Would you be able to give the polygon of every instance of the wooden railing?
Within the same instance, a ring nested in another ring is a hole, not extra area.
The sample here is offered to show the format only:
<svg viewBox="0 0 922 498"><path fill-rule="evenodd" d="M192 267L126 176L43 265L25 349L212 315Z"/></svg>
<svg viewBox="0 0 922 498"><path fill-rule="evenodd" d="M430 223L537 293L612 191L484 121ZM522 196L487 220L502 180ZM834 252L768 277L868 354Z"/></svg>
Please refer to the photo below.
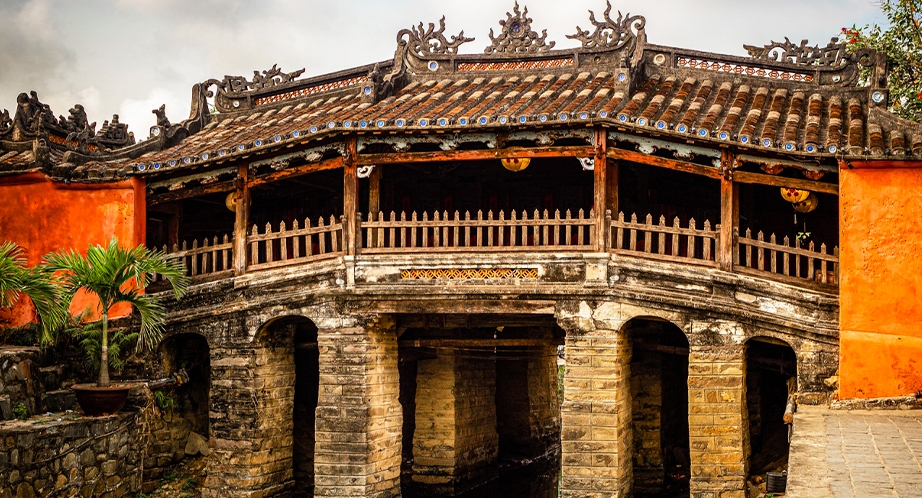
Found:
<svg viewBox="0 0 922 498"><path fill-rule="evenodd" d="M448 212L407 216L391 213L387 220L382 212L360 223L357 230L359 254L524 251L585 252L596 250L596 231L592 212L578 211L575 218L569 210L563 213L535 212L529 217L527 212L505 214L502 210L494 217L492 212L449 216ZM619 213L615 220L608 211L604 226L607 249L616 254L716 267L720 225L712 226L707 219L700 228L693 217L684 225L677 216L670 225L664 216L659 217L657 224L649 213L641 223L635 213L626 222L624 213ZM743 236L734 230L733 266L743 272L771 276L783 280L801 279L838 286L839 249L835 247L830 255L825 244L817 249L812 241L806 248L793 246L787 236L780 244L773 233L766 241L761 231L754 237L748 228ZM248 259L247 270L259 270L344 255L344 224L342 218L330 217L327 223L321 218L314 226L306 219L302 227L296 220L289 229L283 221L275 229L267 223L262 234L255 225L247 236ZM182 260L189 277L233 272L233 244L225 234L219 241L218 237L174 245L171 251L163 247L168 256Z"/></svg>
<svg viewBox="0 0 922 498"><path fill-rule="evenodd" d="M170 251L166 245L162 247L162 251L171 259L180 259L185 267L187 276L196 276L223 272L232 270L233 259L232 252L232 243L229 239L228 235L224 235L219 241L218 237L213 238L210 245L208 238L203 239L200 246L198 240L193 240L190 248L184 240L181 246L175 243ZM163 277L156 275L153 281L161 281Z"/></svg>
<svg viewBox="0 0 922 498"><path fill-rule="evenodd" d="M709 219L705 220L702 228L698 229L694 218L689 219L687 226L682 227L678 217L674 218L672 225L667 225L665 216L660 216L658 224L654 224L652 215L648 214L643 223L639 222L636 213L631 215L630 221L625 221L623 212L619 212L616 220L612 220L609 211L606 215L606 222L611 228L609 246L613 252L628 255L639 255L645 257L686 263L690 262L715 266L716 243L719 236L719 224L712 229Z"/></svg>
<svg viewBox="0 0 922 498"><path fill-rule="evenodd" d="M838 274L839 250L837 246L833 248L832 254L828 254L826 245L822 243L818 253L812 240L806 249L792 246L789 237L784 237L782 244L778 243L773 233L766 242L762 231L758 232L754 240L751 230L747 229L744 236L734 236L738 242L735 256L740 260L735 262L737 266L768 273L814 281L827 284L838 285Z"/></svg>
<svg viewBox="0 0 922 498"><path fill-rule="evenodd" d="M343 254L343 225L341 219L337 220L335 216L331 216L327 225L321 217L316 225L312 227L309 219L305 219L303 228L296 219L289 230L283 220L274 232L271 223L267 223L264 232L260 234L257 226L253 226L247 237L249 252L248 269L264 269L331 257Z"/></svg>
<svg viewBox="0 0 922 498"><path fill-rule="evenodd" d="M592 211L587 218L581 208L574 219L568 209L562 217L559 210L551 214L546 210L541 214L536 210L530 219L524 210L520 216L513 210L508 219L502 210L495 219L491 210L485 214L479 210L474 219L468 211L463 216L456 210L452 218L447 211L440 214L436 211L431 218L425 211L420 218L415 211L407 218L404 212L399 217L392 211L389 219L385 219L384 213L378 213L377 217L370 215L368 220L360 222L359 240L361 253L444 252L461 252L496 251L498 247L506 251L592 251L596 238Z"/></svg>

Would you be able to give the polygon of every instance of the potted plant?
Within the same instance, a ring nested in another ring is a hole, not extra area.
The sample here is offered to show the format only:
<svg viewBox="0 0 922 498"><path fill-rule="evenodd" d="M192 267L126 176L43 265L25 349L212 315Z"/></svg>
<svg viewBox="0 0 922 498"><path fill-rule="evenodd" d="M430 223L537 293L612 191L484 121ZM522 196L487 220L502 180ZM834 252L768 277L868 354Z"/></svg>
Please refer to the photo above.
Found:
<svg viewBox="0 0 922 498"><path fill-rule="evenodd" d="M98 309L100 317L99 363L99 376L96 384L80 384L73 386L79 403L85 414L93 416L116 413L123 407L131 387L124 384L112 385L109 376L109 315L114 305L125 302L139 311L140 323L136 345L138 351L149 349L160 341L165 317L163 308L157 296L144 294L144 289L149 285L154 274L162 275L172 285L174 296L179 300L185 293L188 283L181 261L168 259L164 253L147 249L143 246L124 248L119 245L117 239L112 238L107 246L89 245L85 257L73 250L56 252L45 256L48 268L55 272L61 272L58 276L63 285L64 303L69 304L79 289L94 295L99 299Z"/></svg>
<svg viewBox="0 0 922 498"><path fill-rule="evenodd" d="M47 266L39 265L28 269L22 248L11 242L5 242L0 245L0 308L10 308L24 295L31 300L36 309L41 327L42 340L48 338L54 334L58 324L66 321L66 310L61 305L61 290L54 282L52 278L52 272Z"/></svg>

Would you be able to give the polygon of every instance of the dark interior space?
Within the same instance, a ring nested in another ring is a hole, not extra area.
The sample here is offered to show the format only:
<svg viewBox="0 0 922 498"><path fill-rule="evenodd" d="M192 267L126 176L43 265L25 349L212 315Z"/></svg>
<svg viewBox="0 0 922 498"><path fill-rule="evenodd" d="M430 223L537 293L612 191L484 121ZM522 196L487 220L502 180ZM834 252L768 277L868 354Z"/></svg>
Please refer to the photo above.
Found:
<svg viewBox="0 0 922 498"><path fill-rule="evenodd" d="M293 319L294 337L295 386L294 397L293 434L293 457L295 488L299 496L312 496L314 480L315 414L318 400L319 380L319 352L317 340L317 328L309 319Z"/></svg>
<svg viewBox="0 0 922 498"><path fill-rule="evenodd" d="M618 210L624 213L626 221L630 219L632 214L636 214L639 220L644 220L647 214L652 215L654 223L658 223L660 216L665 216L667 224L671 226L675 217L679 218L682 227L687 227L690 218L694 218L699 229L707 219L714 226L720 222L720 181L702 176L661 168L628 163L621 163L618 173ZM612 213L612 217L616 218L618 213Z"/></svg>
<svg viewBox="0 0 922 498"><path fill-rule="evenodd" d="M174 244L181 246L185 242L190 248L193 241L198 241L200 247L207 237L210 246L216 236L221 243L224 236L232 237L234 227L235 215L228 207L228 193L214 193L197 197L149 206L147 210L147 247L162 249L165 244L171 252Z"/></svg>
<svg viewBox="0 0 922 498"><path fill-rule="evenodd" d="M498 471L498 477L467 485L451 496L474 497L556 497L560 467L559 410L556 357L557 344L562 342L564 333L551 318L460 315L404 315L398 319L399 343L400 399L403 410L403 454L402 477L404 496L416 497L431 496L434 490L413 481L414 463L414 434L418 425L433 422L416 419L418 379L422 362L441 361L445 348L450 348L461 370L456 373L456 406L468 406L460 397L460 390L475 392L482 389L472 387L463 370L480 362L495 363L495 394L489 401L495 404L495 430L498 437L497 459L489 465ZM494 339L506 341L503 346L494 346ZM458 419L465 419L469 414L457 412ZM469 429L461 427L460 439Z"/></svg>
<svg viewBox="0 0 922 498"><path fill-rule="evenodd" d="M633 351L630 369L634 442L634 497L689 497L689 475L690 465L688 411L688 359L689 345L683 332L675 325L661 320L640 318L627 322L628 334L632 339Z"/></svg>
<svg viewBox="0 0 922 498"><path fill-rule="evenodd" d="M779 187L750 184L741 184L739 195L740 217L740 236L744 235L747 229L751 230L752 238L756 238L758 231L763 232L766 242L773 233L778 243L782 244L785 237L789 238L790 246L795 246L800 242L801 246L806 248L813 241L818 252L821 244L826 244L828 253L832 253L833 247L838 246L838 198L833 194L813 193L817 198L817 204L814 210L808 213L797 212L789 202L782 198ZM803 234L799 241L798 234Z"/></svg>
<svg viewBox="0 0 922 498"><path fill-rule="evenodd" d="M789 427L783 419L790 390L796 389L796 357L792 348L780 341L764 338L750 340L747 344L746 363L747 402L750 430L750 475L763 475L767 472L787 470L789 451Z"/></svg>
<svg viewBox="0 0 922 498"><path fill-rule="evenodd" d="M591 171L584 171L575 157L555 159L533 159L525 170L517 172L507 171L498 160L482 161L465 161L431 164L386 165L381 172L381 210L387 217L392 210L396 215L427 212L430 216L437 210L440 214L447 211L451 217L457 210L462 217L467 210L474 218L479 209L485 215L491 210L496 217L502 210L508 218L511 210L528 212L529 217L537 210L547 210L552 216L555 210L560 210L562 217L568 208L575 217L579 209L584 209L587 217L593 202L593 175ZM368 212L368 182L364 179L360 184L362 201L360 208L363 213Z"/></svg>
<svg viewBox="0 0 922 498"><path fill-rule="evenodd" d="M208 439L209 435L210 356L207 340L199 334L176 334L165 339L160 347L164 376L171 375L182 369L186 371L189 377L188 382L171 389L170 396L174 399L173 412L180 415L191 431Z"/></svg>
<svg viewBox="0 0 922 498"><path fill-rule="evenodd" d="M273 230L277 230L280 222L284 221L289 229L295 220L303 227L305 219L310 219L311 224L316 224L321 216L327 224L331 216L341 217L343 210L343 169L332 169L312 173L285 180L262 184L251 189L250 229L254 224L263 232L267 223L271 223Z"/></svg>

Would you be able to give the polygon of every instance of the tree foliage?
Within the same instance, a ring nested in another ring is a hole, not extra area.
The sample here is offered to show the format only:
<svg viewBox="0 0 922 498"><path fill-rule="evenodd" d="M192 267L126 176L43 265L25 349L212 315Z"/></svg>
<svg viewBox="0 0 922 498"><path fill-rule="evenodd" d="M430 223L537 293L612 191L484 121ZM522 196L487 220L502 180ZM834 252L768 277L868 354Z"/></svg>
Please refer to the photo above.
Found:
<svg viewBox="0 0 922 498"><path fill-rule="evenodd" d="M54 331L66 320L68 310L61 303L61 290L53 281L51 269L43 265L27 268L23 250L17 245L11 242L0 243L0 308L12 307L24 294L31 300L37 311L42 329L42 337L44 343L53 340Z"/></svg>
<svg viewBox="0 0 922 498"><path fill-rule="evenodd" d="M881 0L879 4L890 25L885 28L875 24L861 27L842 28L839 41L847 43L850 52L864 48L871 48L887 56L889 67L889 86L891 111L898 115L919 122L922 118L922 0ZM866 83L869 71L863 74Z"/></svg>
<svg viewBox="0 0 922 498"><path fill-rule="evenodd" d="M140 327L136 343L139 351L158 343L163 334L164 310L157 297L142 293L156 273L171 282L176 299L184 295L188 282L182 262L169 259L162 252L149 250L142 246L127 248L120 247L116 239L112 237L108 246L90 245L85 257L73 250L48 254L45 258L51 270L63 272L60 278L64 285L65 302L69 302L77 292L82 289L97 296L100 302L101 330L99 334L100 368L98 384L102 387L108 386L109 346L108 319L111 308L118 303L127 303L136 308L140 316ZM129 341L117 345L122 347Z"/></svg>

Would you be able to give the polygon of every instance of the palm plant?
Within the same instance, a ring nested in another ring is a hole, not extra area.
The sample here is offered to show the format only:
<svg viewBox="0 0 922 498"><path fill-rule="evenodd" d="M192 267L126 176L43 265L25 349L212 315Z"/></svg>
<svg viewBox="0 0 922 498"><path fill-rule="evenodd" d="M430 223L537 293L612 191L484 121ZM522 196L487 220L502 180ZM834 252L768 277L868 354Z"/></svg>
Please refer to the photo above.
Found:
<svg viewBox="0 0 922 498"><path fill-rule="evenodd" d="M53 281L51 269L43 265L27 268L22 248L11 242L5 242L0 245L0 308L7 308L13 306L23 294L31 300L37 311L41 325L41 338L43 343L52 342L54 333L60 323L66 322L67 310L61 304L61 290Z"/></svg>
<svg viewBox="0 0 922 498"><path fill-rule="evenodd" d="M98 387L109 387L109 351L108 318L112 307L119 303L127 303L138 310L141 320L136 349L142 351L158 343L162 336L165 314L157 296L143 294L144 289L149 285L154 274L162 275L172 285L174 296L178 299L184 295L189 282L181 261L168 259L163 252L148 250L143 246L124 248L118 245L117 239L112 238L107 246L90 245L85 257L73 250L55 252L44 257L52 271L62 271L60 278L63 282L65 301L69 303L78 290L82 289L97 296L101 318L101 327Z"/></svg>

